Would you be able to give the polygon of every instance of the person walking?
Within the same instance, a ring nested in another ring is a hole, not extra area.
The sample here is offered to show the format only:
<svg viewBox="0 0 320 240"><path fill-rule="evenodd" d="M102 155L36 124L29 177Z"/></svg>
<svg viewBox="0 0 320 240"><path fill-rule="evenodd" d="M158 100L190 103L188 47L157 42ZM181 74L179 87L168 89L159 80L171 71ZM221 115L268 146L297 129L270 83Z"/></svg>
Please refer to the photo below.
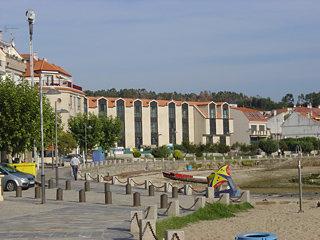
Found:
<svg viewBox="0 0 320 240"><path fill-rule="evenodd" d="M80 162L79 158L75 155L71 158L70 162L70 166L71 164L72 171L75 181L77 181L77 176L80 163Z"/></svg>

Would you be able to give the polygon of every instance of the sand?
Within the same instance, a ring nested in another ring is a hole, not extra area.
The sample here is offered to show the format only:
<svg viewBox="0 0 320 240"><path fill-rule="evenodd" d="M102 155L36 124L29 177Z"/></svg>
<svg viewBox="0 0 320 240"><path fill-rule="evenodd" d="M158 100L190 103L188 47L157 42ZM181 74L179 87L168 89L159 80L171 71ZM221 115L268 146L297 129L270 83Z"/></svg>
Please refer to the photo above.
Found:
<svg viewBox="0 0 320 240"><path fill-rule="evenodd" d="M296 201L278 200L269 200L269 204L258 202L254 209L247 211L249 212L240 213L235 217L227 219L211 221L203 221L184 228L185 234L187 240L193 240L207 239L230 240L240 233L255 232L259 231L266 232L272 232L276 234L280 240L294 240L298 239L313 240L320 240L320 208L316 208L316 200L309 200L303 203L303 213L298 213L299 207Z"/></svg>
<svg viewBox="0 0 320 240"><path fill-rule="evenodd" d="M219 240L228 240L235 239L235 236L241 233L254 232L272 232L276 234L280 240L294 240L298 239L311 240L320 240L320 208L315 207L320 199L320 186L308 186L304 185L304 192L303 213L298 213L299 208L297 196L298 188L297 184L291 184L288 180L297 175L297 169L279 169L271 170L248 168L250 169L234 169L232 176L237 184L244 186L244 189L250 188L253 192L253 199L256 203L255 208L246 212L237 214L237 216L232 218L212 221L202 221L183 228L187 240L198 240L202 239ZM141 182L145 179L149 179L155 184L161 184L168 181L172 182L175 186L183 186L183 182L172 181L164 178L160 172L142 173L132 176L136 181ZM320 167L305 167L302 173L306 175L313 172L320 172ZM193 171L188 174L207 176L212 171ZM205 185L195 184L195 188L204 189Z"/></svg>

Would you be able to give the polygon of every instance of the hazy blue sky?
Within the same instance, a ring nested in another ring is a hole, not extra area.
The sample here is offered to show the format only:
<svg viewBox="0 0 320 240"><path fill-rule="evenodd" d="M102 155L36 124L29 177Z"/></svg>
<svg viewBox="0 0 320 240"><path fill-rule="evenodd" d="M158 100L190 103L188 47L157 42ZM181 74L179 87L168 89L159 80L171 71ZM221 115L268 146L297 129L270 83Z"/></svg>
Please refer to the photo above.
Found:
<svg viewBox="0 0 320 240"><path fill-rule="evenodd" d="M40 57L44 57L54 63L62 66L72 73L74 80L86 89L117 88L145 88L158 91L198 92L202 90L218 91L223 90L242 92L252 95L270 96L276 100L288 92L296 94L301 92L320 91L320 0L314 0L231 0L227 1L201 0L78 0L31 1L23 0L0 0L0 28L4 29L5 25L19 29L13 30L17 47L22 53L28 51L28 29L25 17L25 9L32 8L36 11L37 17L34 29L34 47Z"/></svg>

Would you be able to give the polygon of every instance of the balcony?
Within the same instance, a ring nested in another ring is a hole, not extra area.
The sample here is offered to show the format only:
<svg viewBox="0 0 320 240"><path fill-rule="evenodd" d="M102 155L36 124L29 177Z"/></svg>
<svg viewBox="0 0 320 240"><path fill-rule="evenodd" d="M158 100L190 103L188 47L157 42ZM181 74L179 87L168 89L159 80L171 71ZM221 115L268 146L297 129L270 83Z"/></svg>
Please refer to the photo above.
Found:
<svg viewBox="0 0 320 240"><path fill-rule="evenodd" d="M251 130L250 131L250 136L263 137L267 137L271 135L271 134L270 130L263 131Z"/></svg>
<svg viewBox="0 0 320 240"><path fill-rule="evenodd" d="M44 81L44 86L48 86L67 87L77 90L82 91L82 87L79 86L71 83L72 82L67 82L66 84L54 82L53 84L52 82L48 83L47 81Z"/></svg>

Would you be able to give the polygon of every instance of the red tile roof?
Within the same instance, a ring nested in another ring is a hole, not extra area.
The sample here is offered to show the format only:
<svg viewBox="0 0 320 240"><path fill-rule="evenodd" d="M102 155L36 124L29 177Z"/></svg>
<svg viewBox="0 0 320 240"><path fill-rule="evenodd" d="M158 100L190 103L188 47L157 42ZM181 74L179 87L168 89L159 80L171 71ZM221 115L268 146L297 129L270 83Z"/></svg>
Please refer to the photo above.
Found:
<svg viewBox="0 0 320 240"><path fill-rule="evenodd" d="M258 110L244 107L231 107L232 109L240 111L246 116L249 121L268 122L265 116L260 112Z"/></svg>
<svg viewBox="0 0 320 240"><path fill-rule="evenodd" d="M50 71L57 72L66 76L71 77L73 76L65 70L61 67L54 64L49 63L47 60L43 59L35 59L34 57L34 75L37 76L43 71ZM30 62L28 61L26 71L24 75L26 77L30 77ZM26 60L29 60L29 54L21 54L22 57Z"/></svg>
<svg viewBox="0 0 320 240"><path fill-rule="evenodd" d="M301 107L296 107L295 109L294 107L294 112L296 112L302 115L302 116L309 117L315 120L320 120L320 109L318 108Z"/></svg>
<svg viewBox="0 0 320 240"><path fill-rule="evenodd" d="M181 101L171 100L151 99L141 99L123 98L103 97L88 97L89 103L89 107L92 108L96 108L98 99L103 98L107 100L108 102L108 107L111 108L115 107L117 99L123 99L125 102L125 106L128 107L132 107L134 102L134 101L141 100L144 107L148 107L152 101L156 101L158 104L158 106L162 106L160 107L167 106L170 102L174 102L177 106L181 106L183 103L187 103L191 106L206 106L211 102L207 102ZM206 115L208 114L203 114Z"/></svg>

